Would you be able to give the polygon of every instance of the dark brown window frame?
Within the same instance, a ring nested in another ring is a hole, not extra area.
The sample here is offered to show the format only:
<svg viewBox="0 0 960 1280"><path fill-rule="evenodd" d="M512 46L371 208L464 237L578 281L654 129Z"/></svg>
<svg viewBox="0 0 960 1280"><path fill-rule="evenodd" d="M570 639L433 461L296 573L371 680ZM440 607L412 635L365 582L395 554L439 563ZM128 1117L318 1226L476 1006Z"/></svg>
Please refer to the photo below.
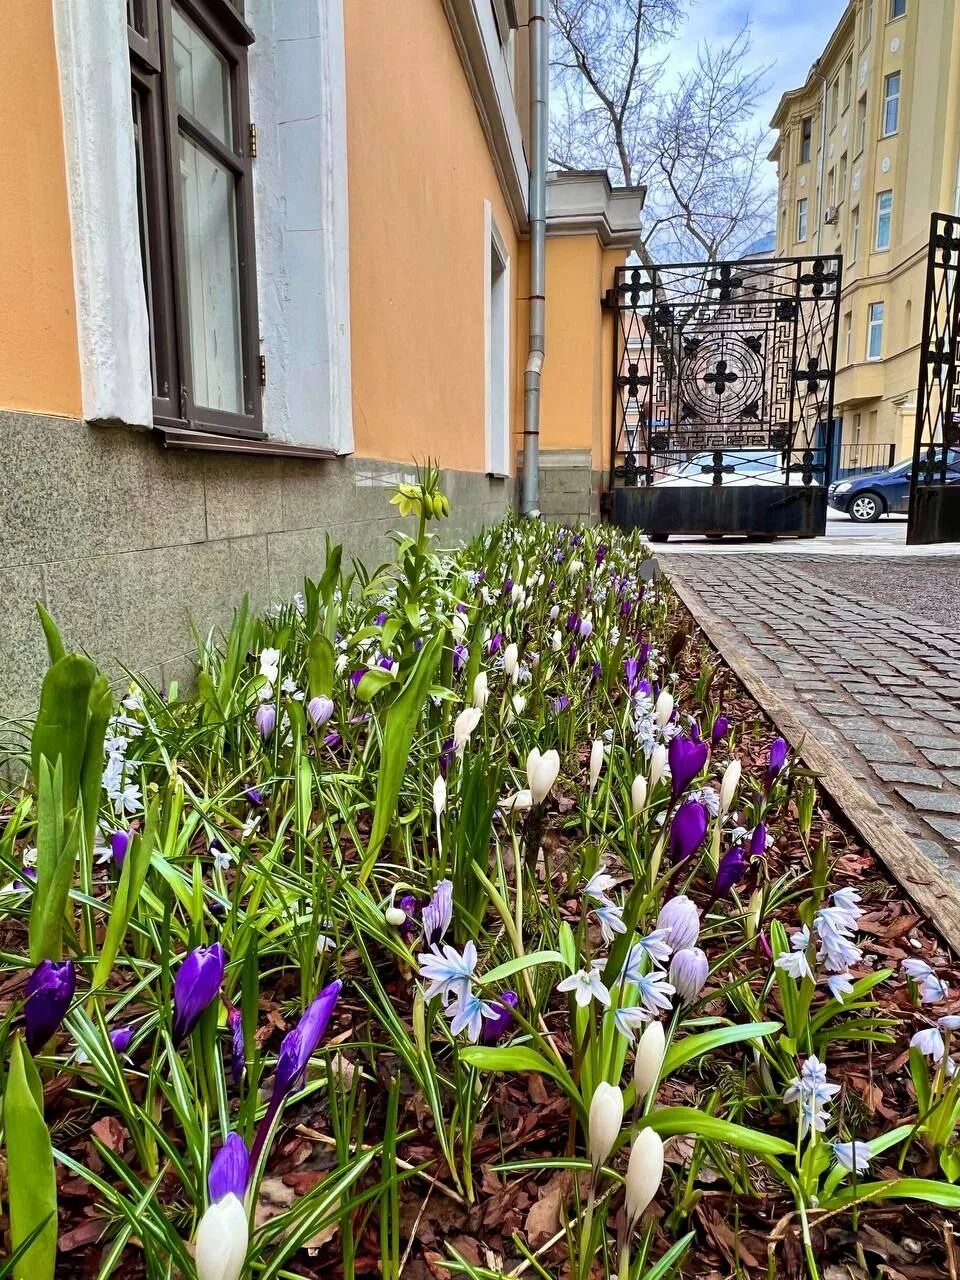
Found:
<svg viewBox="0 0 960 1280"><path fill-rule="evenodd" d="M141 135L138 141L138 180L142 185L142 211L145 224L144 269L150 319L152 360L155 368L154 423L183 439L184 431L196 431L198 440L220 435L263 441L260 377L260 350L257 302L249 96L246 53L255 36L229 0L134 0L132 8L136 26L128 26L131 73ZM198 404L193 395L184 230L179 180L179 136L181 131L235 177L239 314L241 340L243 413L234 413ZM229 69L234 148L220 141L176 102L171 8L175 5L216 47Z"/></svg>

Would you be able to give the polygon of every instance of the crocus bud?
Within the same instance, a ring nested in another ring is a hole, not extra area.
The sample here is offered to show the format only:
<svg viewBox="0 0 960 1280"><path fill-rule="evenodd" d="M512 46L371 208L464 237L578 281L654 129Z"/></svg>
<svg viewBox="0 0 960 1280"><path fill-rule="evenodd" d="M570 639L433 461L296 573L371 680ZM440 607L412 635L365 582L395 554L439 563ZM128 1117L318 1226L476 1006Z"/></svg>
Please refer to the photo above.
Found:
<svg viewBox="0 0 960 1280"><path fill-rule="evenodd" d="M248 1226L247 1215L242 1202L235 1194L230 1193L207 1209L200 1221L195 1242L195 1263L198 1280L239 1280L245 1262L248 1245Z"/></svg>
<svg viewBox="0 0 960 1280"><path fill-rule="evenodd" d="M657 1083L664 1058L666 1048L665 1035L662 1024L658 1021L651 1021L645 1028L639 1039L635 1056L634 1069L634 1080L638 1105L643 1103L647 1096Z"/></svg>
<svg viewBox="0 0 960 1280"><path fill-rule="evenodd" d="M336 980L323 989L307 1008L298 1025L284 1037L278 1057L273 1096L283 1098L305 1074L308 1062L323 1037L342 988L342 981Z"/></svg>
<svg viewBox="0 0 960 1280"><path fill-rule="evenodd" d="M212 1160L208 1178L208 1187L210 1202L215 1203L232 1194L242 1201L246 1194L250 1173L250 1156L242 1137L236 1133L230 1133L225 1142Z"/></svg>
<svg viewBox="0 0 960 1280"><path fill-rule="evenodd" d="M655 706L655 715L656 723L662 728L669 722L672 716L674 707L674 700L672 694L667 690L663 690L658 697Z"/></svg>
<svg viewBox="0 0 960 1280"><path fill-rule="evenodd" d="M786 763L789 748L787 743L782 737L778 737L772 744L770 748L767 768L765 774L765 786L767 791L782 771Z"/></svg>
<svg viewBox="0 0 960 1280"><path fill-rule="evenodd" d="M472 704L474 708L481 710L486 706L489 697L488 676L485 671L481 671L475 676L472 693Z"/></svg>
<svg viewBox="0 0 960 1280"><path fill-rule="evenodd" d="M668 759L671 775L672 796L674 800L678 799L705 766L709 753L708 743L678 735L670 741L668 749Z"/></svg>
<svg viewBox="0 0 960 1280"><path fill-rule="evenodd" d="M730 728L730 723L729 718L723 715L719 715L714 723L711 734L711 741L714 746L718 745L728 733Z"/></svg>
<svg viewBox="0 0 960 1280"><path fill-rule="evenodd" d="M678 895L671 899L661 908L656 923L656 930L668 929L667 943L673 952L693 947L696 943L699 935L700 921L699 912L694 902L685 895Z"/></svg>
<svg viewBox="0 0 960 1280"><path fill-rule="evenodd" d="M118 869L122 869L125 860L132 840L132 833L128 830L116 830L110 837L110 847L114 862Z"/></svg>
<svg viewBox="0 0 960 1280"><path fill-rule="evenodd" d="M560 610L559 605L555 604L550 608L548 615L549 621L556 621L559 615Z"/></svg>
<svg viewBox="0 0 960 1280"><path fill-rule="evenodd" d="M562 647L563 641L561 630L557 629L553 633L551 639L551 648L553 652L559 652Z"/></svg>
<svg viewBox="0 0 960 1280"><path fill-rule="evenodd" d="M446 809L447 790L443 775L438 775L433 785L433 806L435 815L439 817Z"/></svg>
<svg viewBox="0 0 960 1280"><path fill-rule="evenodd" d="M665 772L668 760L667 749L662 745L657 745L652 752L650 758L649 784L651 790L655 789Z"/></svg>
<svg viewBox="0 0 960 1280"><path fill-rule="evenodd" d="M762 822L757 825L752 834L750 840L749 851L751 856L757 858L761 858L765 857L767 849L767 829L765 824Z"/></svg>
<svg viewBox="0 0 960 1280"><path fill-rule="evenodd" d="M526 767L529 787L534 805L543 802L554 784L559 772L560 763L559 754L554 748L542 754L535 748L529 753Z"/></svg>
<svg viewBox="0 0 960 1280"><path fill-rule="evenodd" d="M632 811L635 815L641 813L645 806L647 795L647 784L646 780L643 776L638 774L634 779L631 788L631 803Z"/></svg>
<svg viewBox="0 0 960 1280"><path fill-rule="evenodd" d="M453 738L455 750L462 751L481 719L481 712L479 708L473 707L467 707L456 718L454 725Z"/></svg>
<svg viewBox="0 0 960 1280"><path fill-rule="evenodd" d="M581 639L589 639L593 632L593 624L590 616L585 616L580 621L578 629Z"/></svg>
<svg viewBox="0 0 960 1280"><path fill-rule="evenodd" d="M443 879L436 885L430 900L423 908L422 917L425 942L431 947L437 947L444 937L452 921L453 911L453 884L449 879Z"/></svg>
<svg viewBox="0 0 960 1280"><path fill-rule="evenodd" d="M533 804L532 792L528 789L522 789L498 801L498 808L504 813L524 812L530 809Z"/></svg>
<svg viewBox="0 0 960 1280"><path fill-rule="evenodd" d="M626 1178L625 1203L628 1229L632 1229L652 1201L662 1181L664 1164L664 1149L662 1139L652 1128L647 1127L641 1130L634 1141L628 1163Z"/></svg>
<svg viewBox="0 0 960 1280"><path fill-rule="evenodd" d="M623 1115L623 1098L620 1088L602 1081L595 1089L589 1110L588 1127L588 1153L592 1163L595 1176L610 1154L621 1130Z"/></svg>
<svg viewBox="0 0 960 1280"><path fill-rule="evenodd" d="M708 825L708 813L706 807L697 801L688 800L678 808L672 820L669 837L669 849L672 860L676 863L682 862L695 854L705 839Z"/></svg>
<svg viewBox="0 0 960 1280"><path fill-rule="evenodd" d="M517 1007L519 1002L517 994L512 991L505 991L501 997L490 1002L491 1007L495 1012L495 1017L483 1019L481 1031L481 1040L486 1045L495 1045L503 1036L509 1032L514 1023L513 1010Z"/></svg>
<svg viewBox="0 0 960 1280"><path fill-rule="evenodd" d="M739 760L734 759L727 765L721 782L719 806L721 813L727 813L731 808L741 779L742 767Z"/></svg>
<svg viewBox="0 0 960 1280"><path fill-rule="evenodd" d="M734 846L723 855L720 861L714 888L714 895L719 898L727 896L735 885L741 880L746 870L746 861L744 853L740 846Z"/></svg>
<svg viewBox="0 0 960 1280"><path fill-rule="evenodd" d="M516 643L512 642L506 646L503 656L503 669L508 678L513 677L517 671L519 662L518 647Z"/></svg>
<svg viewBox="0 0 960 1280"><path fill-rule="evenodd" d="M310 699L306 706L306 713L312 727L318 729L328 722L334 713L334 702L328 697L319 695Z"/></svg>
<svg viewBox="0 0 960 1280"><path fill-rule="evenodd" d="M74 964L70 960L59 962L47 959L40 962L27 981L25 990L26 1000L24 1011L27 1047L31 1054L37 1053L58 1029L73 999L76 978Z"/></svg>
<svg viewBox="0 0 960 1280"><path fill-rule="evenodd" d="M110 1031L109 1036L110 1041L113 1048L118 1055L124 1054L129 1047L134 1035L134 1027L121 1027Z"/></svg>
<svg viewBox="0 0 960 1280"><path fill-rule="evenodd" d="M602 766L604 757L604 746L602 740L598 739L592 743L589 764L589 789L591 796L596 788Z"/></svg>
<svg viewBox="0 0 960 1280"><path fill-rule="evenodd" d="M706 982L709 971L709 962L704 952L699 947L689 947L675 952L670 964L669 979L683 1003L692 1003L698 998Z"/></svg>
<svg viewBox="0 0 960 1280"><path fill-rule="evenodd" d="M201 947L188 954L180 965L174 981L173 992L174 1011L173 1020L173 1036L175 1043L183 1040L193 1029L204 1012L218 995L224 977L225 959L222 944L216 943L209 947Z"/></svg>
<svg viewBox="0 0 960 1280"><path fill-rule="evenodd" d="M272 734L276 725L276 709L273 703L265 703L258 705L255 715L255 724L261 737L265 742Z"/></svg>

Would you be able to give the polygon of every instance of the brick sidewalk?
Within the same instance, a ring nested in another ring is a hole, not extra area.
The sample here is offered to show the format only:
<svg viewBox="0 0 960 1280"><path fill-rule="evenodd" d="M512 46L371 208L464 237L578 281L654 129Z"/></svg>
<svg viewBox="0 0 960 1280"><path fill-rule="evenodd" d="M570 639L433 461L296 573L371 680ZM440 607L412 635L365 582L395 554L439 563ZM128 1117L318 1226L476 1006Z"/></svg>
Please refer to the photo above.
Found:
<svg viewBox="0 0 960 1280"><path fill-rule="evenodd" d="M832 749L848 770L955 885L960 885L960 687L955 634L938 624L858 593L856 562L850 561L849 581L836 582L838 561L831 562L831 582L825 578L823 561L813 557L744 554L711 556L657 550L663 570L696 594L714 614L724 619L725 639L745 653L760 674L784 698L795 701L797 714L823 744ZM890 563L890 575L896 575L901 562ZM931 571L931 588L936 586L936 570Z"/></svg>

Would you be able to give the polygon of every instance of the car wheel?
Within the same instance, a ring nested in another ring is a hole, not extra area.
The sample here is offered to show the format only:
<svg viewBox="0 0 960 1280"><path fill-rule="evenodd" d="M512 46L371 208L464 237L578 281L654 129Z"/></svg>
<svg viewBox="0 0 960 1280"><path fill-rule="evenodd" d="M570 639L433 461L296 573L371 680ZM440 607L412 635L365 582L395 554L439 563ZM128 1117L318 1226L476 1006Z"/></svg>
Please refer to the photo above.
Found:
<svg viewBox="0 0 960 1280"><path fill-rule="evenodd" d="M877 521L883 511L883 504L879 497L872 492L857 494L850 504L848 510L850 517L856 522L864 523Z"/></svg>
<svg viewBox="0 0 960 1280"><path fill-rule="evenodd" d="M656 543L666 543L669 537L668 533L657 531L651 531L648 535L649 541Z"/></svg>

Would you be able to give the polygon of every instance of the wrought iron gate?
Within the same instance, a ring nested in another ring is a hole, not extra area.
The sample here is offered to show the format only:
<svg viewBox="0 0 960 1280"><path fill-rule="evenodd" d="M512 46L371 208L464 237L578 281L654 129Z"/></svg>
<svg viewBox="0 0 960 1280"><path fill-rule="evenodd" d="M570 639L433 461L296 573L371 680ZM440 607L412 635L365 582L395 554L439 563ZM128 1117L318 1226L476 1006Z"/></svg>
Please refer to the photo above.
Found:
<svg viewBox="0 0 960 1280"><path fill-rule="evenodd" d="M610 483L612 519L624 528L643 528L658 539L677 532L817 535L825 530L829 438L832 420L842 262L839 256L623 267L606 301L616 317Z"/></svg>
<svg viewBox="0 0 960 1280"><path fill-rule="evenodd" d="M913 544L960 540L960 217L934 213L931 220L922 332L907 542Z"/></svg>

